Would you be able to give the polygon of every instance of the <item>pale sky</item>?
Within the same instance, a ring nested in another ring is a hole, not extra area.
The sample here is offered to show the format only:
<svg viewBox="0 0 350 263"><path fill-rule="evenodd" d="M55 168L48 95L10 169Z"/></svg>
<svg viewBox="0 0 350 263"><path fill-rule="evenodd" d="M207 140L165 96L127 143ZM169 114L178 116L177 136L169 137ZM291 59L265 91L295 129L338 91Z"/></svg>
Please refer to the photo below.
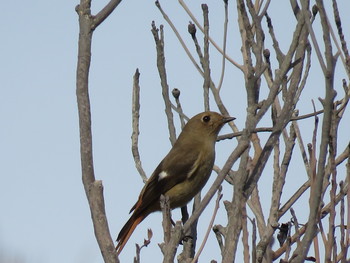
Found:
<svg viewBox="0 0 350 263"><path fill-rule="evenodd" d="M0 46L0 161L1 190L0 195L0 263L59 263L102 262L102 258L94 236L88 205L81 180L78 123L75 90L75 74L77 58L78 17L74 10L79 1L45 0L19 1L3 1L0 22L1 41ZM123 1L112 14L94 33L90 77L90 94L92 109L94 160L96 179L103 180L107 214L111 233L114 239L129 216L128 211L136 201L143 184L136 170L131 153L131 105L132 77L137 67L140 71L141 100L140 139L140 152L143 166L148 176L169 150L170 144L156 63L155 45L151 31L151 23L154 19L157 26L165 24L166 62L170 89L177 88L181 90L181 101L186 115L191 116L204 110L201 98L203 81L191 63L152 1ZM134 254L134 243L141 243L146 235L146 229L151 227L154 234L151 245L142 251L143 262L160 261L161 253L157 245L162 241L161 217L159 213L150 216L137 228L121 255L122 262L130 262ZM243 128L245 119L245 96L243 76L239 70L228 64L222 94L224 101L239 128ZM281 46L285 51L293 32L294 19L288 1L272 1L269 13L272 18ZM190 19L176 1L161 1L162 6L179 29L190 49L194 50L187 28ZM222 1L208 0L212 36L218 43L222 43L223 6ZM240 49L241 45L236 23L237 19L235 2L230 7L230 31L228 37L228 54L241 63ZM306 95L299 108L302 114L312 113L311 98L318 103L315 89L323 89L323 80L314 71L307 86ZM217 164L222 165L237 142L233 140L217 145ZM215 237L211 235L207 250L202 258L203 262L213 259L221 261ZM212 78L218 82L221 71L221 58L212 46ZM349 37L350 20L345 10L350 10L350 2L340 0L345 35ZM203 225L199 228L200 240L206 230L213 208L213 200L200 220ZM198 20L202 21L200 1L188 3ZM109 1L95 0L92 5L94 14ZM225 224L226 220L224 209L220 210L216 224ZM231 199L230 186L226 185L227 193L222 200ZM266 31L266 46L272 51L271 43ZM176 221L181 217L176 210L173 214ZM301 168L302 178L306 178L305 170ZM339 72L338 83L345 75ZM231 131L226 126L221 133ZM306 144L311 136L310 132L306 137ZM316 59L313 64L318 67ZM217 110L213 103L213 110Z"/></svg>

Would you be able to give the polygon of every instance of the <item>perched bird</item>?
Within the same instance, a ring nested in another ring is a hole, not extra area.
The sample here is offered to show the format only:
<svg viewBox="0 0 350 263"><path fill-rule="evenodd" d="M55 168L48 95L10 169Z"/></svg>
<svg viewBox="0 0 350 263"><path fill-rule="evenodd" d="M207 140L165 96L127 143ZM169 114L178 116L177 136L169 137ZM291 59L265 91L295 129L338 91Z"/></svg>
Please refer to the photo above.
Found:
<svg viewBox="0 0 350 263"><path fill-rule="evenodd" d="M116 247L118 255L120 253L136 227L139 223L151 213L156 211L160 211L160 196L164 195L169 197L170 205L171 209L184 206L204 187L211 173L214 164L215 156L215 143L219 132L224 124L235 119L234 117L225 117L215 112L208 111L196 115L187 122L177 140L170 151L160 163L155 170L144 186L135 205L131 208L130 213L133 211L133 213L120 232L117 238L118 243Z"/></svg>

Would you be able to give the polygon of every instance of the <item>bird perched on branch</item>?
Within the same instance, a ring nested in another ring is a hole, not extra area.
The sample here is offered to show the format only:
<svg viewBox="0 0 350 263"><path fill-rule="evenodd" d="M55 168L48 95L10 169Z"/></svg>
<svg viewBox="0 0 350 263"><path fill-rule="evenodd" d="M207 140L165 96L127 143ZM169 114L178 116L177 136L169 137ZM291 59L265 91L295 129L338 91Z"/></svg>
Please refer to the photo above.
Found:
<svg viewBox="0 0 350 263"><path fill-rule="evenodd" d="M116 249L119 255L136 227L144 219L151 213L156 211L160 211L160 195L168 196L171 209L184 206L204 187L211 173L214 164L215 156L215 143L219 132L224 124L235 119L234 117L225 117L218 113L208 111L196 115L187 122L177 140L170 151L160 163L155 170L144 186L135 205L131 208L130 213L133 211L133 213L120 232L117 238L118 243Z"/></svg>

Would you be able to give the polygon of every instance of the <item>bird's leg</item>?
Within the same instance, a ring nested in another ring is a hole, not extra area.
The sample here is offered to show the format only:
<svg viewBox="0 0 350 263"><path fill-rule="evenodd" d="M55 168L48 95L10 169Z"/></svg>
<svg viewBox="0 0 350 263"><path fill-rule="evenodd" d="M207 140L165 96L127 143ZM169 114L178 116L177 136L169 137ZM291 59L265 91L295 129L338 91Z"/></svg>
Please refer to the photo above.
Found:
<svg viewBox="0 0 350 263"><path fill-rule="evenodd" d="M186 205L182 207L181 208L181 212L182 216L181 220L183 225L185 224L189 217L189 215L187 209L187 205Z"/></svg>

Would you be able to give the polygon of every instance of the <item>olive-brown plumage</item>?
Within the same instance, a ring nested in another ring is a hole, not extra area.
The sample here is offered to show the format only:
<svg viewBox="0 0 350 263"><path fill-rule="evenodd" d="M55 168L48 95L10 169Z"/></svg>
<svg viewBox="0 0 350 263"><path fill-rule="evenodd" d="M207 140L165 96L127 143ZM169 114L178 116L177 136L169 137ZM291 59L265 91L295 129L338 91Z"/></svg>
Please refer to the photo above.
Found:
<svg viewBox="0 0 350 263"><path fill-rule="evenodd" d="M171 150L160 163L155 170L144 186L135 205L131 208L130 213L133 211L133 213L120 232L117 238L118 243L116 248L119 255L137 225L146 217L151 213L160 210L160 196L165 195L169 197L170 205L172 209L186 205L203 187L206 183L211 173L214 164L215 156L215 143L219 132L224 124L235 119L232 117L225 117L218 113L208 111L196 115L188 121Z"/></svg>

